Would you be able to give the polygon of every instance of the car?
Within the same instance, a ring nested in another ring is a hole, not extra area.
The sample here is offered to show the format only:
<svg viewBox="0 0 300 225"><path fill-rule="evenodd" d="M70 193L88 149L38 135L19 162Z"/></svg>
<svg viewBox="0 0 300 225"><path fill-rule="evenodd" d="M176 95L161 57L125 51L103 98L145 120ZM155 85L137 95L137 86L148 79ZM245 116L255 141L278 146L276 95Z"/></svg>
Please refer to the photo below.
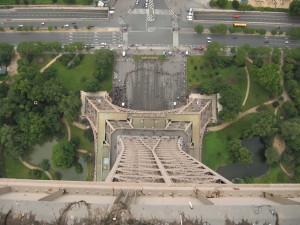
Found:
<svg viewBox="0 0 300 225"><path fill-rule="evenodd" d="M208 43L211 43L211 40L207 40Z"/></svg>
<svg viewBox="0 0 300 225"><path fill-rule="evenodd" d="M277 26L276 29L280 29L280 26Z"/></svg>
<svg viewBox="0 0 300 225"><path fill-rule="evenodd" d="M237 35L235 35L231 38L236 39L237 39Z"/></svg>
<svg viewBox="0 0 300 225"><path fill-rule="evenodd" d="M209 40L213 39L210 37L205 38L208 40Z"/></svg>
<svg viewBox="0 0 300 225"><path fill-rule="evenodd" d="M285 44L289 44L290 42L291 41L287 40L286 39Z"/></svg>
<svg viewBox="0 0 300 225"><path fill-rule="evenodd" d="M235 14L234 13L233 18L236 19L240 18L240 15L239 14Z"/></svg>
<svg viewBox="0 0 300 225"><path fill-rule="evenodd" d="M76 22L72 22L72 24L76 24Z"/></svg>
<svg viewBox="0 0 300 225"><path fill-rule="evenodd" d="M123 47L123 44L119 44L118 47L119 48Z"/></svg>
<svg viewBox="0 0 300 225"><path fill-rule="evenodd" d="M137 0L135 4L138 5L139 4L139 0Z"/></svg>
<svg viewBox="0 0 300 225"><path fill-rule="evenodd" d="M69 27L69 24L64 24L64 27Z"/></svg>
<svg viewBox="0 0 300 225"><path fill-rule="evenodd" d="M148 8L148 3L146 1L145 6L145 8Z"/></svg>
<svg viewBox="0 0 300 225"><path fill-rule="evenodd" d="M41 22L41 25L45 25L45 22Z"/></svg>
<svg viewBox="0 0 300 225"><path fill-rule="evenodd" d="M269 43L269 41L270 40L266 39L265 38L264 43Z"/></svg>
<svg viewBox="0 0 300 225"><path fill-rule="evenodd" d="M193 20L193 16L187 16L187 19L188 21L192 21Z"/></svg>
<svg viewBox="0 0 300 225"><path fill-rule="evenodd" d="M18 26L18 27L22 27L25 26L21 24L19 25Z"/></svg>

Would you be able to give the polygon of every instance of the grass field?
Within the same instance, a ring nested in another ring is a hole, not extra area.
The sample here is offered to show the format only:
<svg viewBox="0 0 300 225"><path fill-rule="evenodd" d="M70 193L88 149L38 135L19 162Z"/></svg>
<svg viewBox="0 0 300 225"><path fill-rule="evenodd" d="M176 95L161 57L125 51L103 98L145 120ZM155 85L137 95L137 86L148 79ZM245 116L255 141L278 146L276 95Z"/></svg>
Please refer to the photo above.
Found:
<svg viewBox="0 0 300 225"><path fill-rule="evenodd" d="M242 110L245 111L251 108L264 103L272 99L273 97L260 85L257 82L253 81L253 79L251 75L251 64L247 63L247 67L249 72L250 80L250 86L248 98L246 103Z"/></svg>
<svg viewBox="0 0 300 225"><path fill-rule="evenodd" d="M10 178L25 179L30 179L29 175L30 169L26 168L19 160L12 159L6 156L4 156L5 164L5 170L6 178Z"/></svg>
<svg viewBox="0 0 300 225"><path fill-rule="evenodd" d="M54 58L55 58L56 55L52 55L46 54L48 55L43 55L35 57L34 58L30 64L30 66L39 70L43 68L46 65ZM42 59L42 60L40 64L39 60Z"/></svg>
<svg viewBox="0 0 300 225"><path fill-rule="evenodd" d="M268 174L258 178L255 178L253 182L256 183L290 183L289 177L285 174L279 166L276 167L271 169Z"/></svg>
<svg viewBox="0 0 300 225"><path fill-rule="evenodd" d="M250 124L255 121L257 117L256 114L251 114L247 116L234 123L228 127L220 131L214 132L210 132L206 134L203 141L204 143L202 158L203 163L214 170L216 170L219 166L231 163L230 155L227 147L228 143L228 137L233 138L240 137L242 130Z"/></svg>
<svg viewBox="0 0 300 225"><path fill-rule="evenodd" d="M78 137L80 140L79 148L81 149L85 149L89 151L89 152L93 152L93 148L94 146L93 142L90 142L84 135L84 130L80 129L77 127L71 124L70 125L71 133L71 137Z"/></svg>
<svg viewBox="0 0 300 225"><path fill-rule="evenodd" d="M53 68L57 70L58 74L58 80L60 80L65 87L69 90L80 90L83 88L83 84L82 79L91 79L94 77L93 76L95 57L94 55L85 55L80 65L76 66L75 68L71 69L66 68L63 64L58 61L51 65L51 68Z"/></svg>
<svg viewBox="0 0 300 225"><path fill-rule="evenodd" d="M95 60L95 55L93 54L87 54L89 55L85 55L82 61L79 65L72 69L70 69L66 68L63 64L58 61L51 65L51 68L53 68L57 70L58 74L58 80L60 80L65 87L69 90L74 90L78 91L83 89L84 82L82 81L85 80L94 79L93 76ZM112 74L109 74L111 75L107 77L107 79L102 82L101 86L101 90L110 92L112 88Z"/></svg>
<svg viewBox="0 0 300 225"><path fill-rule="evenodd" d="M243 99L246 93L247 83L247 79L245 69L234 66L222 69L218 68L218 69L205 68L205 59L201 56L189 56L187 63L187 72L188 88L189 90L197 88L201 88L201 84L204 82L211 82L215 83L217 82L226 83L236 87L240 90Z"/></svg>

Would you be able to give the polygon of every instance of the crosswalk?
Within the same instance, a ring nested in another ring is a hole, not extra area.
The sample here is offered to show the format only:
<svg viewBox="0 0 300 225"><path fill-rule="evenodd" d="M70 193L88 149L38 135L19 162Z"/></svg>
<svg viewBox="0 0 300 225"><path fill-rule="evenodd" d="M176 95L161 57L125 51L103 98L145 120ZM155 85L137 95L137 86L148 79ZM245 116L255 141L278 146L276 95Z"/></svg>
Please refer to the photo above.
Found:
<svg viewBox="0 0 300 225"><path fill-rule="evenodd" d="M155 31L155 27L148 27L147 30L149 32L154 32Z"/></svg>
<svg viewBox="0 0 300 225"><path fill-rule="evenodd" d="M134 10L130 10L129 13L129 14L138 15L145 15L149 14L149 9L132 9ZM154 9L154 14L157 15L172 15L174 14L171 10L161 9Z"/></svg>

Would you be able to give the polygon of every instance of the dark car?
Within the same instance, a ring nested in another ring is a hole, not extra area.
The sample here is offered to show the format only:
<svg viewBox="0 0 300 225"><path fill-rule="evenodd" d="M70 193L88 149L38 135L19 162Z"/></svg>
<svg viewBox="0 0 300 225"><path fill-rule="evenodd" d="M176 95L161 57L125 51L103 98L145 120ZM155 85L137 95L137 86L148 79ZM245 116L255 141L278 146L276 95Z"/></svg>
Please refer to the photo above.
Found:
<svg viewBox="0 0 300 225"><path fill-rule="evenodd" d="M233 39L237 39L237 35L235 35L234 34Z"/></svg>
<svg viewBox="0 0 300 225"><path fill-rule="evenodd" d="M270 40L266 39L265 38L264 43L269 43L269 41Z"/></svg>

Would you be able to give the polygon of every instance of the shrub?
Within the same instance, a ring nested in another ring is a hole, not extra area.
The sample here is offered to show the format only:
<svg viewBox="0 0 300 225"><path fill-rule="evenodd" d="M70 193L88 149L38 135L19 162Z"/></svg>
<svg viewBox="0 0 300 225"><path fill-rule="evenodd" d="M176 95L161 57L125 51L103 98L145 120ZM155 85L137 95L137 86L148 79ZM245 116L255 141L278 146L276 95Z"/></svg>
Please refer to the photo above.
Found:
<svg viewBox="0 0 300 225"><path fill-rule="evenodd" d="M50 168L50 164L48 159L43 159L41 163L40 162L40 166L44 171L48 171Z"/></svg>
<svg viewBox="0 0 300 225"><path fill-rule="evenodd" d="M275 29L274 28L271 32L272 35L276 35L277 34L277 30Z"/></svg>
<svg viewBox="0 0 300 225"><path fill-rule="evenodd" d="M83 172L83 168L81 164L77 162L74 166L75 168L75 170L77 174L81 174Z"/></svg>

